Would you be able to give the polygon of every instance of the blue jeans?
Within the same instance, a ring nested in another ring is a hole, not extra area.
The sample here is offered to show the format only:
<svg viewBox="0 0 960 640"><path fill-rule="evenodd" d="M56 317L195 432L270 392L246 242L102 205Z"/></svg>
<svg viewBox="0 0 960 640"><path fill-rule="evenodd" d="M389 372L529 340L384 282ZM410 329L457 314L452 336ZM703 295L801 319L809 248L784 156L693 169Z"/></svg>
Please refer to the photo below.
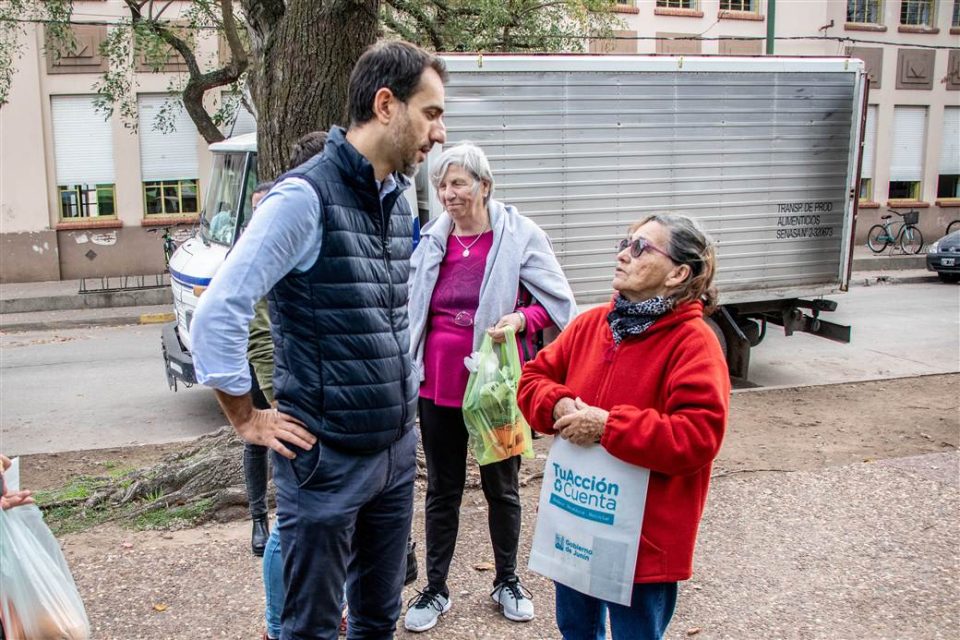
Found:
<svg viewBox="0 0 960 640"><path fill-rule="evenodd" d="M278 639L281 633L281 617L284 601L283 568L279 532L275 526L271 531L265 547L263 559L263 577L265 592L265 617L267 634L269 638ZM344 594L341 606L346 606L346 585L344 585Z"/></svg>
<svg viewBox="0 0 960 640"><path fill-rule="evenodd" d="M283 561L284 597L281 639L286 640L336 640L345 578L349 605L349 638L392 638L401 609L401 594L405 575L406 547L411 525L415 471L416 432L412 429L386 449L372 454L358 454L333 449L318 443L309 451L300 451L293 462L274 453L274 478L277 490L277 524Z"/></svg>
<svg viewBox="0 0 960 640"><path fill-rule="evenodd" d="M604 640L606 619L608 611L613 640L661 640L674 612L677 594L677 583L635 583L630 607L597 599L555 582L556 592L556 615L558 627L564 640Z"/></svg>
<svg viewBox="0 0 960 640"><path fill-rule="evenodd" d="M280 537L276 525L271 531L263 554L263 578L265 593L265 615L267 635L271 638L279 638L281 633L281 616L284 600L284 590L282 568L282 560L280 548Z"/></svg>

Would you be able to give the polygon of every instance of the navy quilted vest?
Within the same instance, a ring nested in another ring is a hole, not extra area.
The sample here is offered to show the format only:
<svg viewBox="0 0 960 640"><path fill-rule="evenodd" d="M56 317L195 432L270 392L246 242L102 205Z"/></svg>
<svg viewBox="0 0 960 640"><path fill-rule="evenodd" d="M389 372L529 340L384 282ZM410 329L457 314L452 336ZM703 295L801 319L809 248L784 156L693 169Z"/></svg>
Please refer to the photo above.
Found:
<svg viewBox="0 0 960 640"><path fill-rule="evenodd" d="M324 152L282 177L298 176L313 185L321 202L322 230L321 253L311 269L303 273L291 272L274 287L269 297L272 332L275 345L274 388L280 410L301 419L325 446L361 453L383 450L414 426L417 388L409 354L407 287L413 223L410 209L399 188L380 201L372 166L345 139L343 129L332 129Z"/></svg>

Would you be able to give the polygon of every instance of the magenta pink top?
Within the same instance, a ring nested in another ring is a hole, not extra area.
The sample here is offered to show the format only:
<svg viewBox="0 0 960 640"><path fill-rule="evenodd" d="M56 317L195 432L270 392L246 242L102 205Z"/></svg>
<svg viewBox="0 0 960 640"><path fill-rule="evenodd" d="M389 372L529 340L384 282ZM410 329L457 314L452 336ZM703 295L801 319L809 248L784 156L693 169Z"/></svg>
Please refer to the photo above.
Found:
<svg viewBox="0 0 960 640"><path fill-rule="evenodd" d="M431 299L424 349L424 379L421 385L420 396L440 406L461 407L469 373L463 362L473 351L473 318L479 303L480 292L487 258L493 242L493 231L488 231L478 236L459 236L459 241L452 233L448 239L446 253L440 265L438 277ZM532 342L537 331L554 323L541 305L534 303L522 308L526 321L526 331L517 339L526 341L526 345L521 344L520 355L524 361L524 345L527 353L532 353ZM463 256L464 244L469 248L469 256Z"/></svg>

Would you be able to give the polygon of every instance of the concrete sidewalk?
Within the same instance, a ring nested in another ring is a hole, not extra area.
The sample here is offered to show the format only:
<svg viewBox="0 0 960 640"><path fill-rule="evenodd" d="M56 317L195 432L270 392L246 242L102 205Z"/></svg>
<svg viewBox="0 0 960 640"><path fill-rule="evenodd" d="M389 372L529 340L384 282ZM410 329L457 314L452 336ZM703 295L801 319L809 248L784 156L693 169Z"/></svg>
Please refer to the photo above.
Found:
<svg viewBox="0 0 960 640"><path fill-rule="evenodd" d="M111 326L165 322L174 320L172 305L173 300L168 275L160 274L145 279L116 278L0 284L0 331L34 331L76 327Z"/></svg>
<svg viewBox="0 0 960 640"><path fill-rule="evenodd" d="M172 306L172 294L169 284L169 277L164 274L158 282L150 275L151 288L118 290L126 284L120 277L45 282L0 284L0 331L12 332L47 330L75 327L130 325L173 321ZM873 254L864 246L857 246L854 250L852 286L867 286L881 282L898 284L936 281L936 274L925 270L925 254L907 256L889 253Z"/></svg>

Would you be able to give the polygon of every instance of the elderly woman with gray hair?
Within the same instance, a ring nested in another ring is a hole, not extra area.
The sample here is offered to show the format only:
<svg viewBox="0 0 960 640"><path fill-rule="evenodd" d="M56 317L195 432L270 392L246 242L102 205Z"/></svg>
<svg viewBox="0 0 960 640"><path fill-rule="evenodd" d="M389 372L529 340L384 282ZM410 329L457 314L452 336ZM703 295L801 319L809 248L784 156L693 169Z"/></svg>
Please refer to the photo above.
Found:
<svg viewBox="0 0 960 640"><path fill-rule="evenodd" d="M712 462L719 451L727 422L730 387L724 355L704 316L717 302L712 284L716 257L710 240L691 219L677 214L650 215L633 225L618 245L612 284L615 293L610 303L583 313L523 371L518 390L520 408L534 430L558 436L580 447L598 444L614 458L650 470L630 605L607 602L556 582L556 618L564 640L603 640L608 612L613 640L660 640L671 618L677 595L677 582L691 577L694 545L709 486Z"/></svg>
<svg viewBox="0 0 960 640"><path fill-rule="evenodd" d="M468 436L461 407L468 377L464 359L479 347L486 333L497 342L504 342L506 326L514 327L522 356L533 352L535 334L547 326L565 327L576 315L575 300L545 232L513 207L493 199L494 183L488 160L481 149L467 142L445 150L430 177L445 211L425 227L411 261L410 304L411 351L420 375L420 424L428 476L426 500L426 557L428 585L409 605L404 626L410 631L426 631L452 606L446 582L458 532L460 504L464 490ZM492 597L508 620L527 621L535 616L530 593L519 583L516 568L521 519L518 478L520 457L480 467L482 488L488 504L488 520L496 567Z"/></svg>

